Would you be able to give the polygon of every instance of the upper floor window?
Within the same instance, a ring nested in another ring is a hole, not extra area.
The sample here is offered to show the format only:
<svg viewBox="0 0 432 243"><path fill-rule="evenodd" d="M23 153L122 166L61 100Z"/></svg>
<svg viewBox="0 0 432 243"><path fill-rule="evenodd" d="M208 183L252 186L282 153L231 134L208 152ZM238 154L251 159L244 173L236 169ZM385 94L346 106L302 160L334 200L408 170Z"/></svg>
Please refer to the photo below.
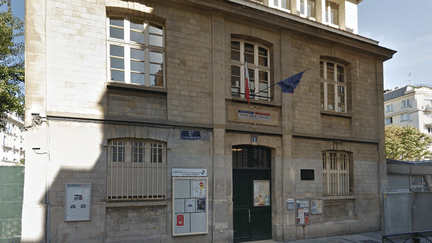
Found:
<svg viewBox="0 0 432 243"><path fill-rule="evenodd" d="M386 105L386 112L389 112L394 111L393 106L393 104L389 104L391 105Z"/></svg>
<svg viewBox="0 0 432 243"><path fill-rule="evenodd" d="M409 107L410 107L410 101L408 98L407 100L403 100L402 103L402 108Z"/></svg>
<svg viewBox="0 0 432 243"><path fill-rule="evenodd" d="M324 110L340 112L347 112L347 96L346 77L345 68L343 65L333 62L321 60L320 63L320 75L321 79L320 88L321 95L320 96L321 109Z"/></svg>
<svg viewBox="0 0 432 243"><path fill-rule="evenodd" d="M316 18L316 7L315 0L297 0L297 6L299 6L299 10L300 16L305 17L312 18Z"/></svg>
<svg viewBox="0 0 432 243"><path fill-rule="evenodd" d="M162 25L141 19L136 19L110 16L108 19L108 38L109 65L109 80L148 86L153 86L164 87L164 58L165 54L164 35L164 29Z"/></svg>
<svg viewBox="0 0 432 243"><path fill-rule="evenodd" d="M387 117L389 118L385 118L385 125L388 125L393 123L392 117Z"/></svg>
<svg viewBox="0 0 432 243"><path fill-rule="evenodd" d="M269 3L270 7L278 8L279 9L290 12L290 0L269 0Z"/></svg>
<svg viewBox="0 0 432 243"><path fill-rule="evenodd" d="M337 4L333 2L327 0L326 3L326 7L325 11L326 21L327 23L332 24L338 26L339 24L339 4Z"/></svg>
<svg viewBox="0 0 432 243"><path fill-rule="evenodd" d="M427 127L427 129L428 133L432 133L432 127Z"/></svg>
<svg viewBox="0 0 432 243"><path fill-rule="evenodd" d="M404 113L402 114L401 115L401 121L406 121L411 120L411 118L410 113Z"/></svg>
<svg viewBox="0 0 432 243"><path fill-rule="evenodd" d="M270 59L269 49L259 44L241 40L233 40L231 43L231 92L232 96L245 97L245 65L247 62L249 75L249 79L250 99L270 100L270 90L268 89L256 95L253 95L261 90L268 88L270 83L270 70L269 57Z"/></svg>
<svg viewBox="0 0 432 243"><path fill-rule="evenodd" d="M107 195L108 199L164 199L166 196L166 148L165 144L156 141L137 139L117 139L109 142L109 152L107 174Z"/></svg>

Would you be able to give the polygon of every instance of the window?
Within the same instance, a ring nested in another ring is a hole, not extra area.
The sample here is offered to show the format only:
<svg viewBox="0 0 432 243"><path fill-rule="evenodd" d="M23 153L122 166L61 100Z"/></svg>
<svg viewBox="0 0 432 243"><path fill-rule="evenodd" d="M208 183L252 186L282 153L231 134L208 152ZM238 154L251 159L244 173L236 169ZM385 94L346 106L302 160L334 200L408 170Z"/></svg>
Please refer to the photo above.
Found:
<svg viewBox="0 0 432 243"><path fill-rule="evenodd" d="M432 127L427 127L428 133L432 133Z"/></svg>
<svg viewBox="0 0 432 243"><path fill-rule="evenodd" d="M276 8L290 12L290 0L269 0L269 4L271 8L272 7Z"/></svg>
<svg viewBox="0 0 432 243"><path fill-rule="evenodd" d="M298 10L300 14L300 16L305 17L312 18L316 18L315 9L315 0L297 0L297 6L299 6L299 8Z"/></svg>
<svg viewBox="0 0 432 243"><path fill-rule="evenodd" d="M407 100L403 100L402 103L402 108L409 107L410 107L410 101L408 98Z"/></svg>
<svg viewBox="0 0 432 243"><path fill-rule="evenodd" d="M389 104L391 105L386 105L386 112L389 112L394 111L393 106L393 104Z"/></svg>
<svg viewBox="0 0 432 243"><path fill-rule="evenodd" d="M164 41L164 30L161 24L136 19L132 19L120 17L109 17L108 39L109 65L109 80L114 81L149 86L153 86L164 87L164 58L165 54Z"/></svg>
<svg viewBox="0 0 432 243"><path fill-rule="evenodd" d="M231 92L232 96L245 97L245 63L247 63L249 76L250 99L270 100L271 98L269 88L270 78L269 51L266 47L250 42L238 40L233 40L231 43ZM253 95L263 89L267 89L255 95Z"/></svg>
<svg viewBox="0 0 432 243"><path fill-rule="evenodd" d="M349 154L345 152L330 151L328 152L323 152L322 156L323 168L323 195L346 195L350 194L350 177L349 179L350 171L350 158Z"/></svg>
<svg viewBox="0 0 432 243"><path fill-rule="evenodd" d="M340 112L347 112L347 106L346 108L347 99L347 95L345 67L342 65L337 63L326 61L320 61L320 75L321 79L320 88L321 95L320 96L321 109L324 110Z"/></svg>
<svg viewBox="0 0 432 243"><path fill-rule="evenodd" d="M410 113L405 113L401 114L401 121L406 121L411 120Z"/></svg>
<svg viewBox="0 0 432 243"><path fill-rule="evenodd" d="M163 199L167 196L165 190L166 184L166 149L164 144L155 141L126 139L117 139L109 142L109 150L107 184L107 195L108 199L118 200L127 199Z"/></svg>
<svg viewBox="0 0 432 243"><path fill-rule="evenodd" d="M392 117L387 117L389 118L385 118L385 125L388 125L393 123Z"/></svg>
<svg viewBox="0 0 432 243"><path fill-rule="evenodd" d="M339 24L339 4L329 1L326 1L326 8L325 10L326 22L330 24L338 26Z"/></svg>
<svg viewBox="0 0 432 243"><path fill-rule="evenodd" d="M430 189L427 182L426 176L420 175L414 175L412 176L411 177L411 188L412 188L414 192L426 192L430 191Z"/></svg>

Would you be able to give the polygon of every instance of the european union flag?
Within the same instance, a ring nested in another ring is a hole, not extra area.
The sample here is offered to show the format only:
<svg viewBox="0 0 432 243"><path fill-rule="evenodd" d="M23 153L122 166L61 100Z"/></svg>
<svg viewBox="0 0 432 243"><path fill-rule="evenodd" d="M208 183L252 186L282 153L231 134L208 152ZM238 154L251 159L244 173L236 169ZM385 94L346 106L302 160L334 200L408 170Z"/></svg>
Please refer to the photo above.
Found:
<svg viewBox="0 0 432 243"><path fill-rule="evenodd" d="M294 93L294 89L296 88L300 81L304 72L308 70L305 70L288 78L281 81L277 83L281 88L283 93Z"/></svg>

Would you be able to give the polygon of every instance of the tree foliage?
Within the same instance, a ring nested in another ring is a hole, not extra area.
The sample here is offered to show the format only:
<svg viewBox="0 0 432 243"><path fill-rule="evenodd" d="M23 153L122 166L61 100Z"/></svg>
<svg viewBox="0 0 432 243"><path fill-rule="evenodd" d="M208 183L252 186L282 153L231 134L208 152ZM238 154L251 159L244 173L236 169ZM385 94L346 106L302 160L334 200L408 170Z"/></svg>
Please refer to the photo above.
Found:
<svg viewBox="0 0 432 243"><path fill-rule="evenodd" d="M16 113L22 116L24 112L24 94L20 86L24 83L24 60L23 56L24 50L24 43L22 42L17 43L16 38L24 35L24 23L12 13L10 0L0 0L0 7L3 11L0 12L0 114L0 119L7 113L17 112ZM1 122L0 127L2 127Z"/></svg>
<svg viewBox="0 0 432 243"><path fill-rule="evenodd" d="M386 158L407 161L416 161L428 159L431 159L432 153L427 149L431 146L432 138L425 134L420 132L417 128L411 126L401 127L392 125L385 127L385 146Z"/></svg>

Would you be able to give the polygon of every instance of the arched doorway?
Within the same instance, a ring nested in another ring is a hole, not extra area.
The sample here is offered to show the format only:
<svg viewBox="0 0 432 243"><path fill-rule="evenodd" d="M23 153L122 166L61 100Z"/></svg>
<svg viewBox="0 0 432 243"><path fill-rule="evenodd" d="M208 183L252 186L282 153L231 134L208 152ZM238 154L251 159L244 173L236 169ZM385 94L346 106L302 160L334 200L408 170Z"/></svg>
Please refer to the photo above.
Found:
<svg viewBox="0 0 432 243"><path fill-rule="evenodd" d="M262 240L272 238L271 190L271 149L259 146L241 145L239 146L233 146L232 150L233 166L233 212L234 234L234 242L240 242Z"/></svg>

